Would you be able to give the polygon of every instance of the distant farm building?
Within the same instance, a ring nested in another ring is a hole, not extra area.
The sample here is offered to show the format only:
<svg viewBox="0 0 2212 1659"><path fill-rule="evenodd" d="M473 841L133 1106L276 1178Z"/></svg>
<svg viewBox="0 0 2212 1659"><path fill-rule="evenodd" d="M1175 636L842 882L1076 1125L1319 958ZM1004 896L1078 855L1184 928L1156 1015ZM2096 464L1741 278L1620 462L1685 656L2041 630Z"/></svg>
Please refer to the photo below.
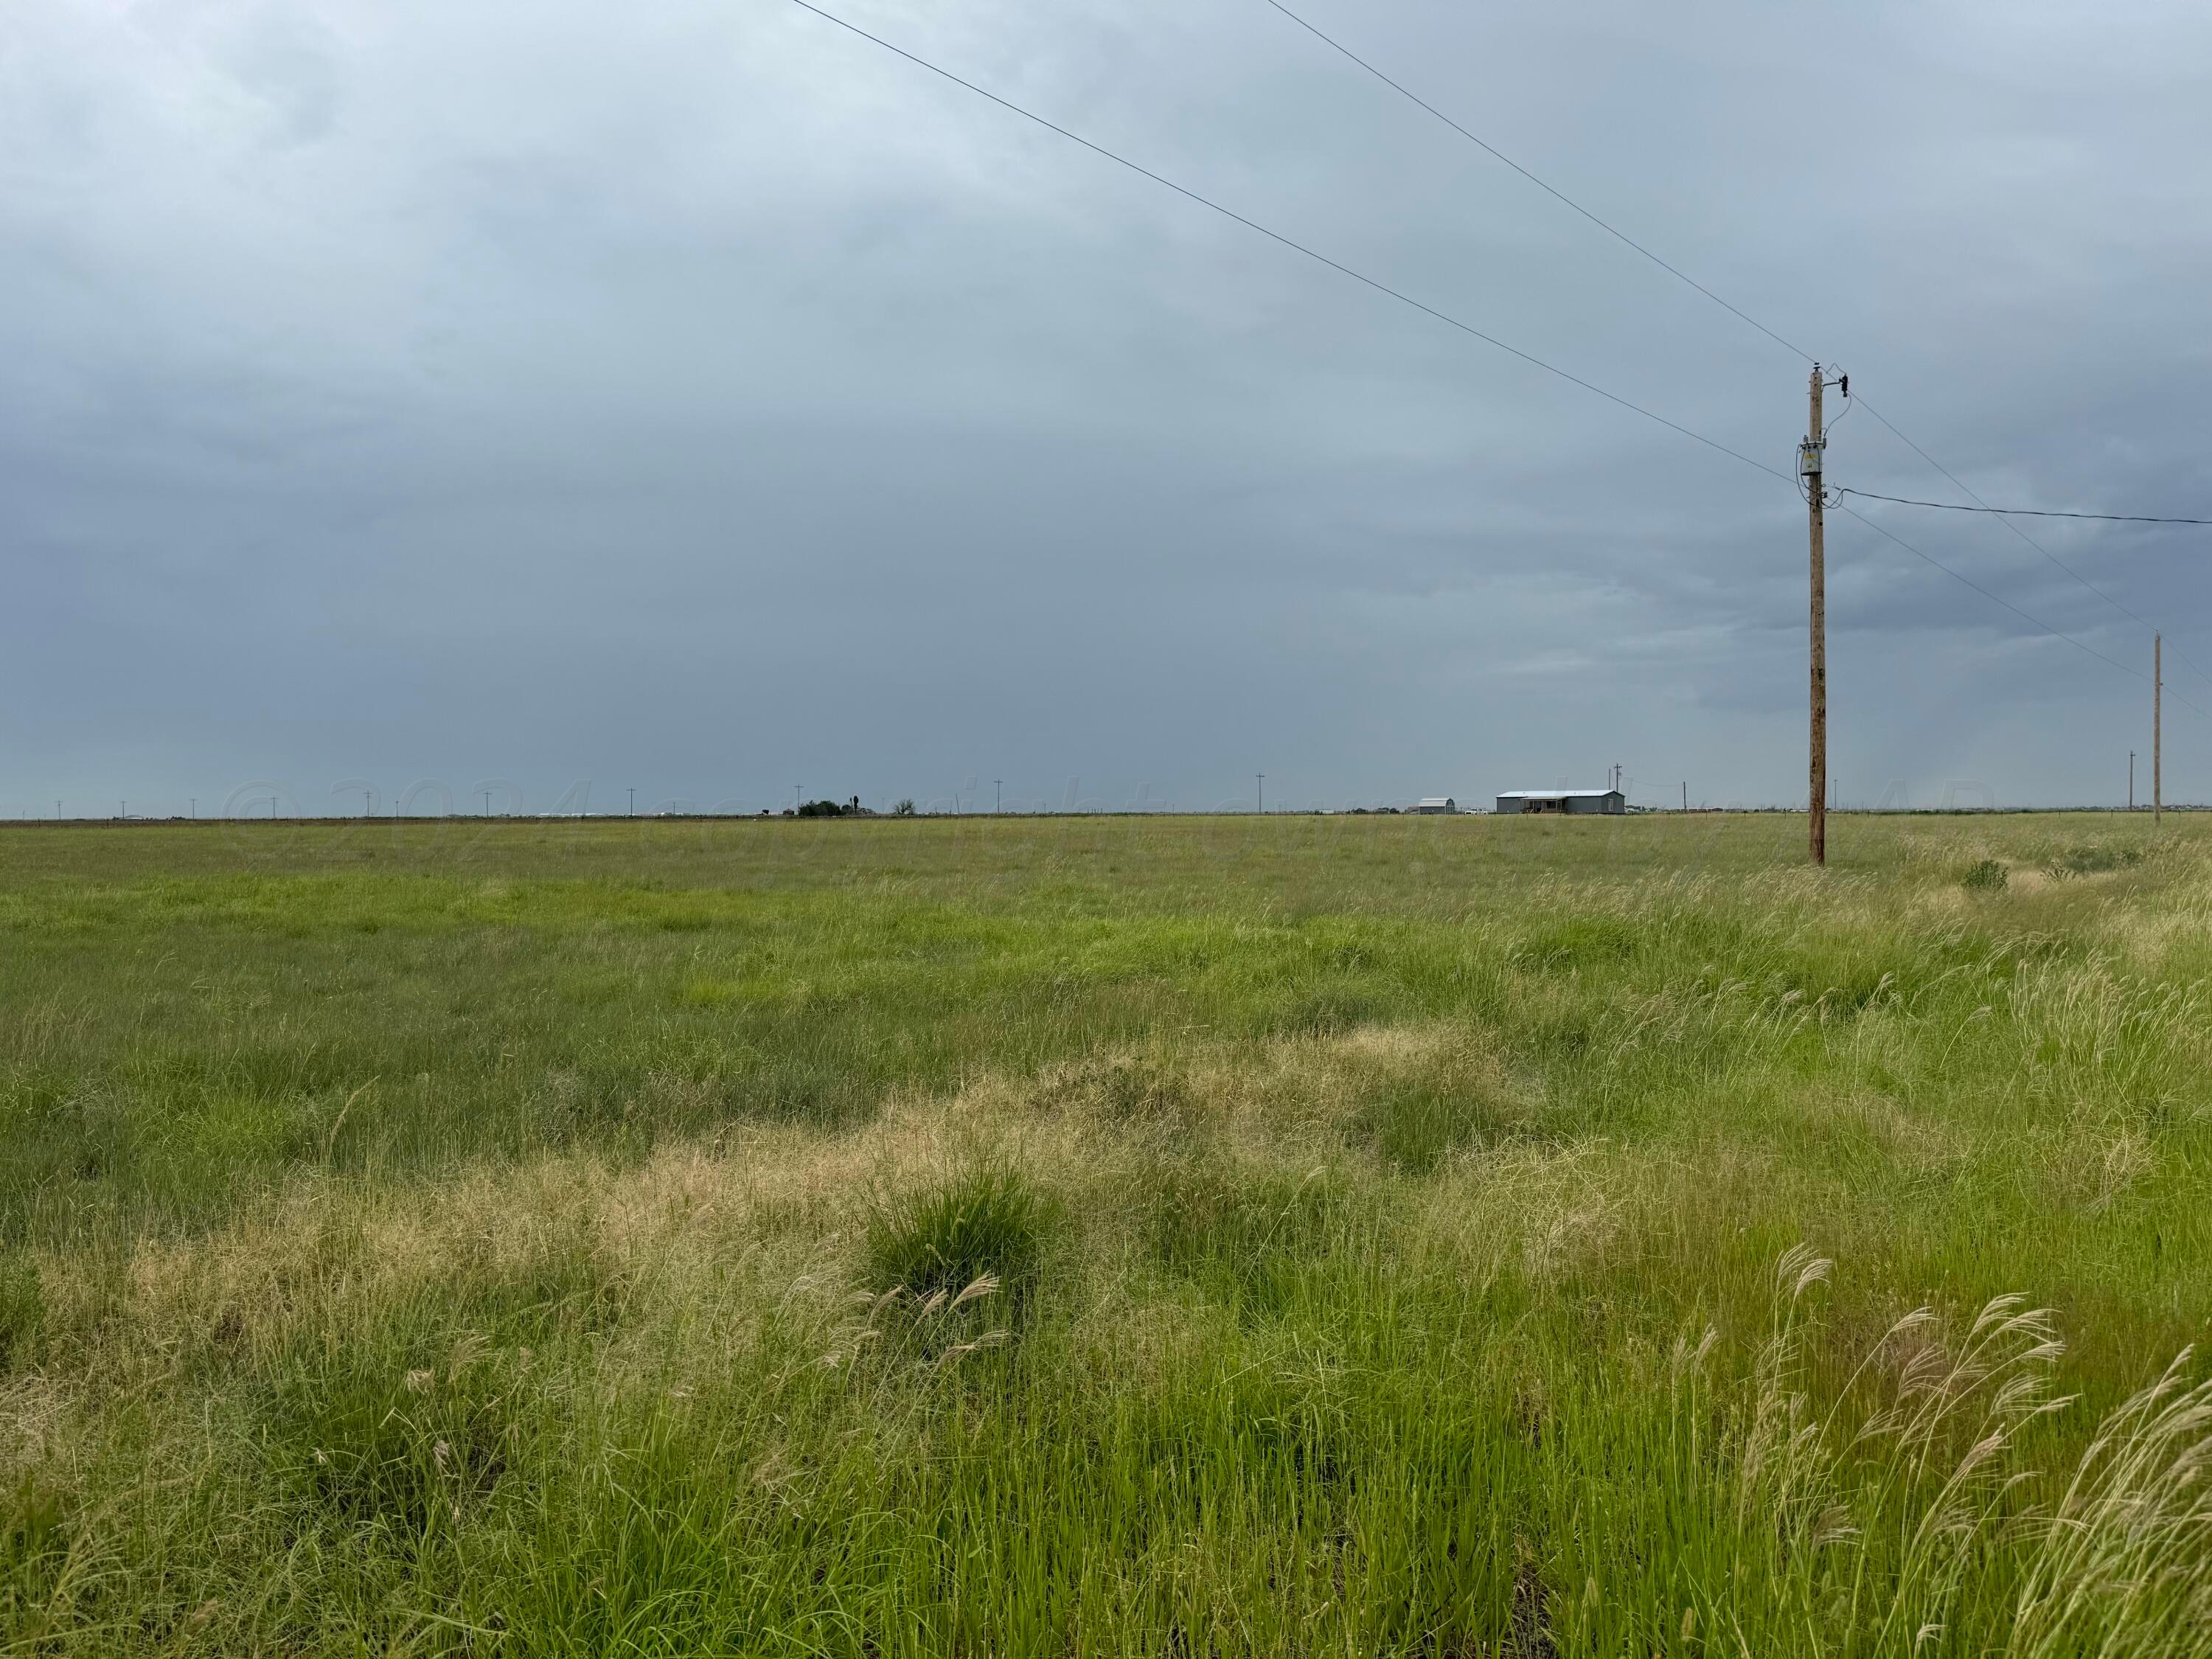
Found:
<svg viewBox="0 0 2212 1659"><path fill-rule="evenodd" d="M1498 794L1495 811L1500 814L1546 813L1621 815L1626 811L1624 793L1614 789L1518 791Z"/></svg>
<svg viewBox="0 0 2212 1659"><path fill-rule="evenodd" d="M1417 814L1454 814L1459 811L1454 799L1449 797L1421 798L1413 810Z"/></svg>

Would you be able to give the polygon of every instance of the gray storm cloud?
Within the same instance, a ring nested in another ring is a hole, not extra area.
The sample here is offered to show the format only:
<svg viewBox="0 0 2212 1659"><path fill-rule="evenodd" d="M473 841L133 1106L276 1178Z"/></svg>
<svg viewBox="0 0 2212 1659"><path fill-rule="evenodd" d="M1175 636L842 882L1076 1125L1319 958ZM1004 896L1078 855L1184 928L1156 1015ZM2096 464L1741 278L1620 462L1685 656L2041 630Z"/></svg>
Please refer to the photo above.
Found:
<svg viewBox="0 0 2212 1659"><path fill-rule="evenodd" d="M1389 301L777 0L606 5L18 2L0 38L0 811L208 809L248 780L276 779L307 810L344 810L335 782L513 780L535 805L592 779L594 801L775 802L807 793L931 799L1004 777L1009 800L1241 801L1259 769L1285 805L1591 781L1620 760L1643 798L1783 802L1802 785L1803 514L1792 490ZM2203 289L2212 242L2212 16L2201 7L1949 4L1468 7L1310 0L1312 20L1758 319L1844 368L1886 416L1992 501L2130 512L2206 512ZM1765 463L1786 469L1803 422L1804 364L1546 197L1255 0L1053 7L854 0L833 10L1352 266ZM2114 800L2148 731L2148 689L1840 517L1830 528L1833 763L1847 800L1976 780L2007 803ZM2212 793L2212 646L2204 531L2049 524L2035 539L2167 636L2169 794ZM1993 521L1868 505L1868 516L2097 653L2148 670L2147 631ZM1863 411L1836 428L1832 476L1869 489L1948 498L1951 488Z"/></svg>

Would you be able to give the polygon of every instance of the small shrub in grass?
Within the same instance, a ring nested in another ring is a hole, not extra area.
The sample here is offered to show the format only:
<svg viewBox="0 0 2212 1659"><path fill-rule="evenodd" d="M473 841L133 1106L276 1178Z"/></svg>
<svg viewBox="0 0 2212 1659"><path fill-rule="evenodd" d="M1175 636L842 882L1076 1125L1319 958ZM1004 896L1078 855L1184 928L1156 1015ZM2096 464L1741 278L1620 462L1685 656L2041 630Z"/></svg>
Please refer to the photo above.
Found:
<svg viewBox="0 0 2212 1659"><path fill-rule="evenodd" d="M869 1220L865 1269L870 1290L898 1292L924 1305L933 1297L955 1298L986 1278L995 1282L999 1317L1020 1311L1036 1285L1048 1234L1055 1218L1054 1212L1016 1170L988 1166L878 1203Z"/></svg>
<svg viewBox="0 0 2212 1659"><path fill-rule="evenodd" d="M2140 863L2143 855L2140 848L2083 845L2069 848L2047 862L2045 871L2053 878L2062 879L2075 876L2109 873L2131 867Z"/></svg>
<svg viewBox="0 0 2212 1659"><path fill-rule="evenodd" d="M2003 890L2007 884L2007 872L2003 864L1994 859L1983 859L1970 866L1964 874L1961 884L1966 890L1976 891L1993 891Z"/></svg>

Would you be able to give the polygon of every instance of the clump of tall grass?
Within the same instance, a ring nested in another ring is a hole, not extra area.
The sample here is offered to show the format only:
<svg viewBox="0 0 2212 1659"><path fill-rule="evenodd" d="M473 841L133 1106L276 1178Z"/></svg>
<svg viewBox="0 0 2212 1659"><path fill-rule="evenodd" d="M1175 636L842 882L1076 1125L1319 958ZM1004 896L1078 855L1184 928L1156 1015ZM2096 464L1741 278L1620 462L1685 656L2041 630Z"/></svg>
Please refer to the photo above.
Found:
<svg viewBox="0 0 2212 1659"><path fill-rule="evenodd" d="M988 1279L1007 1309L1018 1313L1036 1286L1048 1235L1058 1218L1057 1211L1018 1170L988 1164L877 1201L868 1221L864 1270L869 1291L901 1296L923 1306L959 1297Z"/></svg>

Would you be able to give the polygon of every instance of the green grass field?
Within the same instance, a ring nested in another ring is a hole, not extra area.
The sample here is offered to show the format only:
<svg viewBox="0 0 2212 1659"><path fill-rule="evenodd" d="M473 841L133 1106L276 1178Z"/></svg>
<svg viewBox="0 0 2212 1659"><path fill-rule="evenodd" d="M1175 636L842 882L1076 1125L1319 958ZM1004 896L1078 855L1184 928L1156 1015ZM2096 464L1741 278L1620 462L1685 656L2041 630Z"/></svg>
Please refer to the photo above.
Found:
<svg viewBox="0 0 2212 1659"><path fill-rule="evenodd" d="M896 1655L2212 1655L2211 1365L2187 1356L2212 1313L2212 820L2080 816L1837 818L1827 872L1801 867L1802 817L1685 816L1584 822L1340 817L7 827L0 837L0 1652Z"/></svg>

